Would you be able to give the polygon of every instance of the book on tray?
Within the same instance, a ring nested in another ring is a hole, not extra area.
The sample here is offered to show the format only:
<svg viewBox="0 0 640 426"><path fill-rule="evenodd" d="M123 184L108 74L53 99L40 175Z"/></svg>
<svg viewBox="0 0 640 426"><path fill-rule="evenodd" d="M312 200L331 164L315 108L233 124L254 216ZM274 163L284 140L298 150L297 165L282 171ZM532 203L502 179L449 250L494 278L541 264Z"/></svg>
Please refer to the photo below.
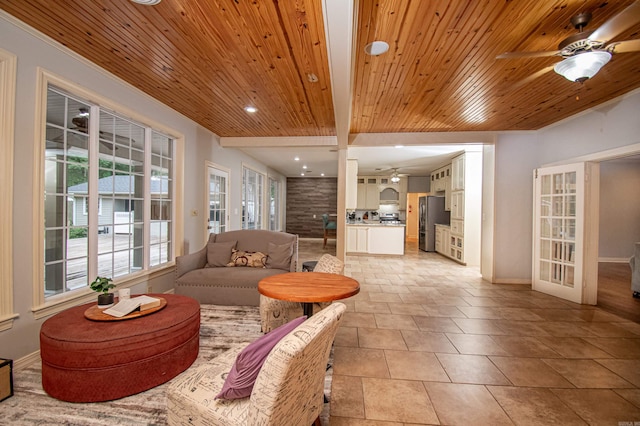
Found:
<svg viewBox="0 0 640 426"><path fill-rule="evenodd" d="M160 299L144 295L121 300L113 306L103 311L105 313L118 318L125 316L135 311L140 311L140 312L160 306L161 302Z"/></svg>

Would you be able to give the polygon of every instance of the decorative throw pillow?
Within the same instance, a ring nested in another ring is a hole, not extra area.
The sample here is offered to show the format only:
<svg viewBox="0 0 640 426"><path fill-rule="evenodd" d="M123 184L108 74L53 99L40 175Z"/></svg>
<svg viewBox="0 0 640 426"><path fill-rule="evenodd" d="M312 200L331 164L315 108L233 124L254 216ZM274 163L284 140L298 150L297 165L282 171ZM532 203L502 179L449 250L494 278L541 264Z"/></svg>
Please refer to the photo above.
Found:
<svg viewBox="0 0 640 426"><path fill-rule="evenodd" d="M222 267L226 266L229 262L231 257L232 251L235 247L238 241L232 241L228 242L208 243L207 246L207 267Z"/></svg>
<svg viewBox="0 0 640 426"><path fill-rule="evenodd" d="M236 267L240 267L244 266L249 267L266 268L266 261L267 257L264 253L260 252L241 251L239 250L233 249L231 253L231 258L229 262L226 266Z"/></svg>
<svg viewBox="0 0 640 426"><path fill-rule="evenodd" d="M269 242L268 249L268 254L266 268L277 269L289 270L291 263L291 258L293 254L293 243L290 243L279 245Z"/></svg>
<svg viewBox="0 0 640 426"><path fill-rule="evenodd" d="M278 342L306 320L307 316L301 316L275 329L256 340L243 349L238 355L235 362L227 376L220 392L215 398L229 400L242 398L250 396L255 382L262 367L268 355Z"/></svg>

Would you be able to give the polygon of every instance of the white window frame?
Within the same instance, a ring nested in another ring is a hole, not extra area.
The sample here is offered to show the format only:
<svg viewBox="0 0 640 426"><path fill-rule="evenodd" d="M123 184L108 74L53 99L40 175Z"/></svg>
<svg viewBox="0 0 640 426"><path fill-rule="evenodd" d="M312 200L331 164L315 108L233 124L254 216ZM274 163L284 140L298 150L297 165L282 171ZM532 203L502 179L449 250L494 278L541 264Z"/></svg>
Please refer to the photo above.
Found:
<svg viewBox="0 0 640 426"><path fill-rule="evenodd" d="M261 177L261 181L262 187L260 193L256 192L256 195L260 195L262 204L254 210L260 214L260 219L255 229L265 229L266 203L266 174L259 171L254 168L243 163L242 166L242 184L241 205L246 202L245 198L246 192L244 188L245 174L246 171L250 171ZM245 205L242 212L241 225L241 229L250 229L244 227L247 222L245 216L249 212Z"/></svg>
<svg viewBox="0 0 640 426"><path fill-rule="evenodd" d="M0 200L13 200L13 161L14 139L15 105L17 56L0 48L0 183ZM13 320L19 316L14 310L13 301L13 227L12 202L5 202L0 204L0 249L0 331L11 329L13 325Z"/></svg>
<svg viewBox="0 0 640 426"><path fill-rule="evenodd" d="M174 130L139 113L85 88L67 81L39 67L37 73L36 91L38 98L34 122L35 128L34 181L33 200L34 210L32 225L35 230L32 243L34 279L32 285L32 310L35 318L39 319L80 304L95 301L95 293L88 286L74 291L70 291L45 298L43 285L44 281L44 206L44 174L43 176L47 104L47 92L49 84L106 109L152 128L156 131L171 136L174 145L173 198L173 254L170 261L165 264L120 277L114 282L117 287L129 287L169 273L175 266L175 257L182 254L184 248L176 243L183 240L183 203L183 190L182 185L184 173L183 161L184 157L184 136Z"/></svg>
<svg viewBox="0 0 640 426"><path fill-rule="evenodd" d="M280 180L272 176L268 176L267 181L268 181L267 196L267 207L268 213L267 217L269 230L277 231L281 230L282 217L281 212L281 200L282 196L281 192L281 184ZM271 192L272 184L276 185L275 212L275 225L272 229L271 224Z"/></svg>
<svg viewBox="0 0 640 426"><path fill-rule="evenodd" d="M88 213L88 208L87 197L83 197L83 215L85 215L85 217ZM98 215L101 216L102 214L102 197L98 197Z"/></svg>

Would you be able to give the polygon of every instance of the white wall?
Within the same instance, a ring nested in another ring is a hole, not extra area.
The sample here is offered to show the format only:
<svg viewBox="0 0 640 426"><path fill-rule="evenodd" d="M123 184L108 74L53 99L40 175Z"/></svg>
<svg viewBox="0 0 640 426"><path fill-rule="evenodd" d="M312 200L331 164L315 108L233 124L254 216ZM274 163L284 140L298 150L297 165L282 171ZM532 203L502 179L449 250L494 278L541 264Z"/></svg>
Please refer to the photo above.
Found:
<svg viewBox="0 0 640 426"><path fill-rule="evenodd" d="M32 255L39 247L32 247L33 228L34 146L36 99L35 87L38 67L45 69L74 84L82 86L99 95L134 110L182 134L185 139L184 182L184 242L179 242L192 249L202 247L204 243L203 223L206 217L203 207L205 173L204 166L206 160L231 168L231 207L240 210L241 170L243 162L266 174L268 170L263 164L237 150L220 148L217 136L201 127L194 122L93 65L68 52L65 48L37 37L0 11L0 47L18 56L15 134L13 215L14 219L13 253L14 265L14 311L19 315L10 330L0 332L0 345L4 358L18 359L38 350L38 341L40 326L43 320L35 320L31 311L34 274L29 266L32 262ZM155 291L162 291L172 288L173 280L165 276L151 282ZM239 229L241 222L241 217L232 215L231 222L232 229ZM138 293L145 290L145 285L138 284L131 292ZM196 217L190 215L191 209L197 209L199 213Z"/></svg>
<svg viewBox="0 0 640 426"><path fill-rule="evenodd" d="M599 258L604 261L628 261L630 257L634 255L635 247L635 242L640 242L640 161L636 159L620 159L601 162L600 167L600 185Z"/></svg>
<svg viewBox="0 0 640 426"><path fill-rule="evenodd" d="M539 165L538 154L538 142L537 135L533 132L527 133L512 133L499 135L495 148L494 204L495 208L494 243L494 282L529 283L531 278L532 180L532 171Z"/></svg>
<svg viewBox="0 0 640 426"><path fill-rule="evenodd" d="M495 282L531 282L532 234L532 200L533 194L532 173L535 168L552 163L567 162L577 157L640 143L640 91L635 91L597 108L535 132L523 133L504 133L499 135L496 147L496 176L495 191L496 221L494 238Z"/></svg>

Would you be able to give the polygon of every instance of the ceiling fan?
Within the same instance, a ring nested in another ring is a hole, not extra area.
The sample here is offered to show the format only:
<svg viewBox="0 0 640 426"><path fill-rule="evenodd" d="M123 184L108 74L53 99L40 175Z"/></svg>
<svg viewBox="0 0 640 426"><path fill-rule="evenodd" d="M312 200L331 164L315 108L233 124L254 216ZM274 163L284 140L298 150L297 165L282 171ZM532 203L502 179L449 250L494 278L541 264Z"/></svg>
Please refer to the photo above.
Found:
<svg viewBox="0 0 640 426"><path fill-rule="evenodd" d="M570 22L579 32L561 41L556 51L521 52L507 52L500 55L495 59L527 58L561 56L564 60L541 70L525 79L527 81L539 77L552 69L569 80L582 83L596 74L610 59L613 54L636 52L640 51L640 39L611 42L616 36L640 22L640 0L637 0L626 8L611 18L595 30L583 31L590 21L592 16L590 12L582 13L573 17Z"/></svg>
<svg viewBox="0 0 640 426"><path fill-rule="evenodd" d="M77 130L83 133L88 133L89 117L90 116L89 109L85 107L80 107L78 114L73 117L71 121L74 126L77 127L73 130ZM119 150L118 146L110 142L103 140L99 140L99 143L108 150ZM98 131L101 138L112 139L113 135L112 133L102 131ZM119 135L116 135L116 141L121 143L128 144L129 140Z"/></svg>
<svg viewBox="0 0 640 426"><path fill-rule="evenodd" d="M398 168L389 168L387 169L376 169L376 171L384 172L391 171L390 179L392 183L397 183L400 181L400 177L404 177L409 175L406 174L398 173Z"/></svg>

